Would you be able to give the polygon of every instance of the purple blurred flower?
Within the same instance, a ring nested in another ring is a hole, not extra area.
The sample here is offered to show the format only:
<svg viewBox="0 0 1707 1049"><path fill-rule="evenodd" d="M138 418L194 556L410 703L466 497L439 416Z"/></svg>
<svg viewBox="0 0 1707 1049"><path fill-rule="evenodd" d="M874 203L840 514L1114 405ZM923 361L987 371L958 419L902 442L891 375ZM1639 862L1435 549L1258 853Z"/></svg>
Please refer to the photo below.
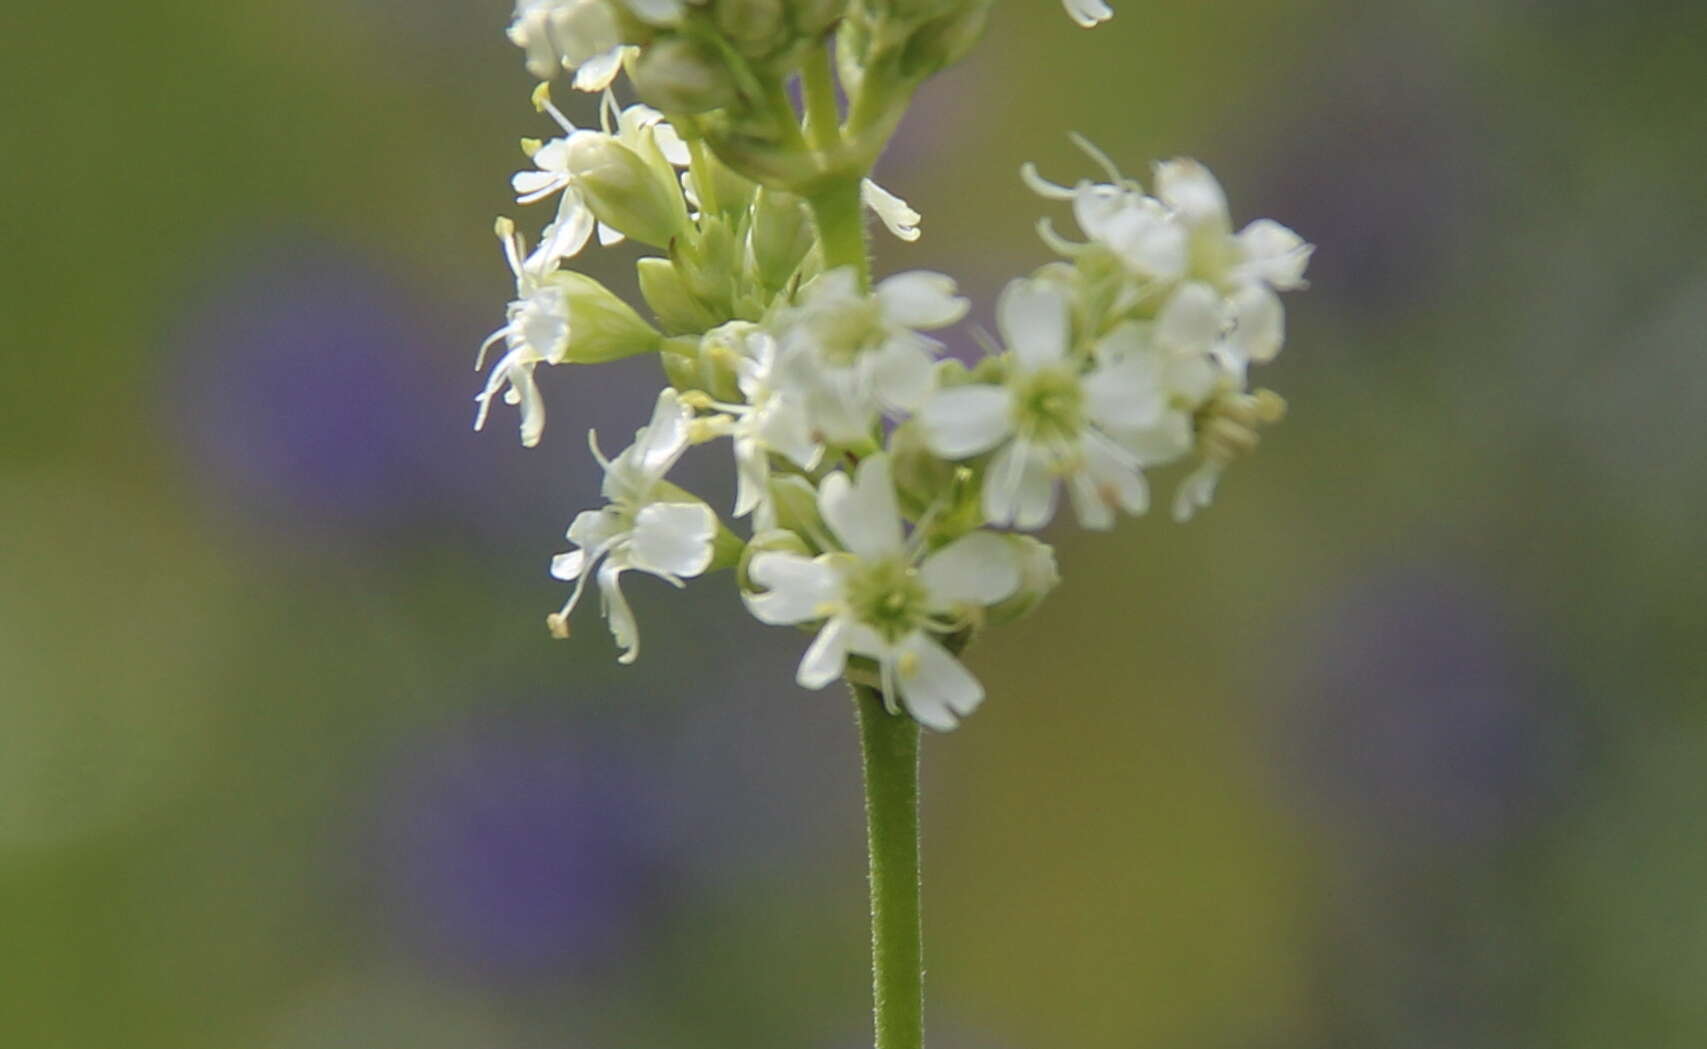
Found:
<svg viewBox="0 0 1707 1049"><path fill-rule="evenodd" d="M1334 600L1324 614L1307 625L1300 645L1305 663L1292 686L1286 721L1296 775L1328 819L1393 844L1404 840L1426 849L1441 837L1489 840L1513 829L1528 815L1546 777L1556 770L1557 725L1547 716L1547 682L1523 630L1501 612L1498 599L1450 573L1419 569L1363 583Z"/></svg>
<svg viewBox="0 0 1707 1049"><path fill-rule="evenodd" d="M673 874L660 833L658 800L648 789L649 777L606 746L596 752L582 741L602 737L597 727L525 713L491 721L412 747L382 794L376 832L382 905L395 917L405 939L430 958L501 980L524 980L572 965L590 966L609 959L639 937Z"/></svg>

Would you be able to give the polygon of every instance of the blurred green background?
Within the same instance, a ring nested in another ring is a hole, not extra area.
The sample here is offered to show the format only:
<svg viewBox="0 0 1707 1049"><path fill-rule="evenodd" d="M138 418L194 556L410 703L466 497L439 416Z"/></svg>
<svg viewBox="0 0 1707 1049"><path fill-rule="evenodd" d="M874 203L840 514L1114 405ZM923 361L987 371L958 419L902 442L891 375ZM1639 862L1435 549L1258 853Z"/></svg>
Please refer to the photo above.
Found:
<svg viewBox="0 0 1707 1049"><path fill-rule="evenodd" d="M571 514L596 497L583 429L627 433L646 416L649 361L544 375L554 418L540 449L519 448L508 415L472 434L473 353L511 291L489 229L537 119L502 0L300 0L294 3L12 4L0 18L0 333L0 1044L21 1049L518 1049L627 1046L856 1048L867 1036L862 837L849 703L789 685L802 640L739 615L728 578L632 588L648 646L637 667L619 668L599 628L553 645L540 624L563 595L544 569ZM1290 298L1290 347L1265 376L1295 411L1188 528L1155 515L1107 537L1059 533L1066 582L1043 611L973 656L991 699L960 732L927 741L926 849L930 1023L940 1049L1697 1047L1707 1043L1707 708L1703 675L1707 240L1702 4L1584 0L1117 3L1112 24L1080 32L1051 0L1008 0L976 56L930 86L879 175L927 216L921 243L881 246L884 266L945 268L987 303L1002 280L1044 261L1021 161L1065 181L1089 172L1063 132L1084 131L1130 169L1189 152L1223 176L1239 220L1273 215L1318 244L1311 292ZM721 454L688 463L713 492L728 488ZM620 288L630 254L588 257Z"/></svg>

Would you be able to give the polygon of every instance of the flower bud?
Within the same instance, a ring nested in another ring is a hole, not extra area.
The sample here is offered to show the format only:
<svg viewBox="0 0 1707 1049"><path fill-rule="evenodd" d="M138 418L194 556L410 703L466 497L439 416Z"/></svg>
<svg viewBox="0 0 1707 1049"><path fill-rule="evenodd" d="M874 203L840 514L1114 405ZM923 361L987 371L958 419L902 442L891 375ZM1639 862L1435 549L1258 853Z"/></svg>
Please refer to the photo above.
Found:
<svg viewBox="0 0 1707 1049"><path fill-rule="evenodd" d="M714 18L718 28L726 39L744 56L750 58L761 58L769 56L790 39L788 21L785 17L783 0L716 0Z"/></svg>
<svg viewBox="0 0 1707 1049"><path fill-rule="evenodd" d="M570 339L563 361L573 363L599 363L659 350L661 335L620 298L592 277L572 271L560 270L544 279L563 288L568 304Z"/></svg>
<svg viewBox="0 0 1707 1049"><path fill-rule="evenodd" d="M725 65L717 55L695 41L673 36L655 42L644 50L629 73L632 81L642 100L667 113L697 114L729 105L736 97L734 83Z"/></svg>
<svg viewBox="0 0 1707 1049"><path fill-rule="evenodd" d="M567 164L595 217L634 240L656 246L665 247L687 224L685 204L673 177L666 182L646 161L609 134L582 130L569 137Z"/></svg>
<svg viewBox="0 0 1707 1049"><path fill-rule="evenodd" d="M748 254L753 271L763 285L773 290L784 288L814 243L815 235L804 201L791 193L761 187L753 203L747 241Z"/></svg>
<svg viewBox="0 0 1707 1049"><path fill-rule="evenodd" d="M666 332L673 335L704 332L718 323L718 318L692 294L675 265L667 258L649 257L639 260L637 267L640 291Z"/></svg>
<svg viewBox="0 0 1707 1049"><path fill-rule="evenodd" d="M781 528L759 532L741 549L737 569L737 584L744 594L750 596L758 592L749 575L752 559L761 553L774 552L788 553L810 558L817 553L795 532Z"/></svg>
<svg viewBox="0 0 1707 1049"><path fill-rule="evenodd" d="M907 44L903 68L911 75L925 76L933 74L961 60L982 35L993 0L974 0L926 23L917 30Z"/></svg>

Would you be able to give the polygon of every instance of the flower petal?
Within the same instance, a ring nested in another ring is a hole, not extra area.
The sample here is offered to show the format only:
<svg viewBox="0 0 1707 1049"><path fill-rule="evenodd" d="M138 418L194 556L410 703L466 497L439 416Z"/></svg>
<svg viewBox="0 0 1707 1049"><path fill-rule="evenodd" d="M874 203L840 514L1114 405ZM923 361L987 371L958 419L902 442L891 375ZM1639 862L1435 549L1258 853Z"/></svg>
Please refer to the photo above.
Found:
<svg viewBox="0 0 1707 1049"><path fill-rule="evenodd" d="M1239 273L1244 279L1260 281L1277 290L1296 290L1306 286L1303 275L1314 249L1288 227L1269 219L1259 219L1247 225L1236 237L1246 261L1239 268Z"/></svg>
<svg viewBox="0 0 1707 1049"><path fill-rule="evenodd" d="M551 561L550 573L554 578L565 581L572 581L579 577L585 566L586 558L586 552L583 548L555 555Z"/></svg>
<svg viewBox="0 0 1707 1049"><path fill-rule="evenodd" d="M939 390L924 403L918 416L927 445L934 454L948 459L964 459L991 449L1011 432L1011 394L1003 387L977 384Z"/></svg>
<svg viewBox="0 0 1707 1049"><path fill-rule="evenodd" d="M623 651L619 656L619 663L632 664L637 657L639 644L637 624L629 604L620 587L620 576L627 566L608 558L600 567L598 575L603 610L612 636Z"/></svg>
<svg viewBox="0 0 1707 1049"><path fill-rule="evenodd" d="M950 603L968 603L984 606L996 603L1011 595L1020 583L1019 569L1012 542L995 532L975 531L959 538L926 558L920 566L920 574L935 600Z"/></svg>
<svg viewBox="0 0 1707 1049"><path fill-rule="evenodd" d="M1087 415L1099 428L1122 431L1138 429L1154 424L1160 417L1165 404L1154 362L1141 355L1132 355L1114 364L1099 367L1082 380Z"/></svg>
<svg viewBox="0 0 1707 1049"><path fill-rule="evenodd" d="M1009 525L1024 530L1034 530L1048 523L1054 514L1056 497L1055 480L1043 453L1022 441L1016 440L1003 447L989 465L984 482L983 507L987 518L992 524Z"/></svg>
<svg viewBox="0 0 1707 1049"><path fill-rule="evenodd" d="M901 199L868 178L861 182L861 198L864 205L874 212L892 235L905 242L916 241L920 235L919 224L922 216Z"/></svg>
<svg viewBox="0 0 1707 1049"><path fill-rule="evenodd" d="M958 724L959 719L972 713L984 700L984 690L975 677L939 644L921 632L916 632L900 642L895 658L897 683L901 701L909 713L923 725L938 731L949 731Z"/></svg>
<svg viewBox="0 0 1707 1049"><path fill-rule="evenodd" d="M663 577L688 578L702 573L711 563L718 519L709 506L698 502L660 502L646 505L636 516L628 551L629 562L633 568Z"/></svg>
<svg viewBox="0 0 1707 1049"><path fill-rule="evenodd" d="M1019 279L1010 282L1001 294L997 306L999 331L1024 371L1032 371L1059 361L1066 355L1070 333L1068 303L1062 291L1047 282Z"/></svg>
<svg viewBox="0 0 1707 1049"><path fill-rule="evenodd" d="M820 488L819 506L822 516L846 549L866 559L876 560L902 551L902 532L898 504L891 479L888 457L879 453L868 458L860 464L851 484L845 474L837 472L824 479Z"/></svg>
<svg viewBox="0 0 1707 1049"><path fill-rule="evenodd" d="M837 617L829 620L821 629L799 664L796 679L801 686L810 689L819 689L842 676L845 669L847 654L847 637L849 622L845 617Z"/></svg>
<svg viewBox="0 0 1707 1049"><path fill-rule="evenodd" d="M868 368L873 391L884 406L895 411L914 411L930 394L934 381L933 358L926 347L930 344L922 337L908 332L889 339L876 353L863 355L861 365Z"/></svg>
<svg viewBox="0 0 1707 1049"><path fill-rule="evenodd" d="M1178 287L1169 297L1157 317L1154 336L1157 344L1169 352L1180 356L1207 353L1218 337L1222 327L1221 298L1212 287L1201 282L1189 282Z"/></svg>
<svg viewBox="0 0 1707 1049"><path fill-rule="evenodd" d="M1189 226L1230 231L1230 223L1224 191L1217 180L1203 164L1188 158L1181 158L1157 164L1155 179L1157 197L1183 217Z"/></svg>
<svg viewBox="0 0 1707 1049"><path fill-rule="evenodd" d="M930 330L957 323L969 311L969 301L956 295L956 285L953 279L941 273L919 270L900 273L884 279L876 287L874 292L887 319L898 325L921 330Z"/></svg>
<svg viewBox="0 0 1707 1049"><path fill-rule="evenodd" d="M789 625L823 618L840 600L840 579L831 564L822 558L812 559L786 552L772 551L756 554L749 567L749 575L754 584L765 589L762 593L747 595L745 599L748 608L756 618L769 625Z"/></svg>
<svg viewBox="0 0 1707 1049"><path fill-rule="evenodd" d="M1284 309L1277 295L1262 285L1252 284L1239 289L1229 298L1228 306L1235 325L1226 340L1227 346L1245 360L1260 364L1273 360L1284 343Z"/></svg>

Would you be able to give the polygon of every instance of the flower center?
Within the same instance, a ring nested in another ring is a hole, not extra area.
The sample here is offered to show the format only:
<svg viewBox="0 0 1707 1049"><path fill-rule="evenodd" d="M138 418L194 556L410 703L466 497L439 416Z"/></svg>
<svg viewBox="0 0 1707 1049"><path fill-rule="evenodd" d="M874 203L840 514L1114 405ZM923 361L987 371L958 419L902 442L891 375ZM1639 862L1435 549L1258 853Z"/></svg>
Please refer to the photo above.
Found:
<svg viewBox="0 0 1707 1049"><path fill-rule="evenodd" d="M1013 409L1016 428L1026 436L1046 441L1076 437L1084 427L1083 392L1079 377L1074 371L1062 368L1051 368L1024 376L1014 389Z"/></svg>
<svg viewBox="0 0 1707 1049"><path fill-rule="evenodd" d="M847 580L845 593L849 606L859 620L876 630L886 641L895 642L923 625L928 615L928 592L913 566L896 558L884 561L863 563Z"/></svg>
<svg viewBox="0 0 1707 1049"><path fill-rule="evenodd" d="M832 362L844 366L850 364L863 351L876 345L882 337L881 313L877 302L869 297L839 302L822 307L812 318L812 327L819 340L822 353Z"/></svg>

